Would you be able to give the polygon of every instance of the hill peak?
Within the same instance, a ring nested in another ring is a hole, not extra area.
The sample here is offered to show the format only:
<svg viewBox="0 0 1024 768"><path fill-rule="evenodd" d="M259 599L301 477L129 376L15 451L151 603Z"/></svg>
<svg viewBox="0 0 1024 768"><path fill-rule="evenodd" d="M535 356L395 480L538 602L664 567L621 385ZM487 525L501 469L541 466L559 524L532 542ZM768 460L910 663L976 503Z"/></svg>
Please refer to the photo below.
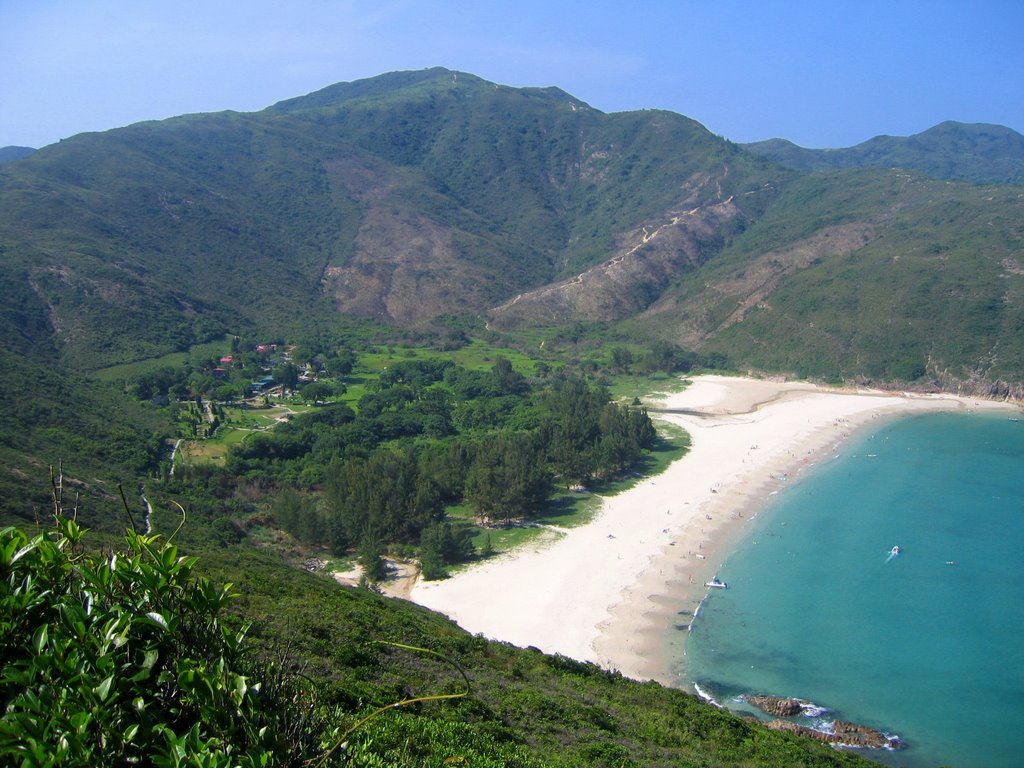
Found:
<svg viewBox="0 0 1024 768"><path fill-rule="evenodd" d="M472 74L453 70L438 66L421 70L396 71L364 79L337 83L305 95L281 101L269 107L269 111L291 113L336 107L364 100L385 101L391 98L412 97L438 93L457 93L470 94L498 90L509 90L525 95L573 103L578 106L587 106L558 87L516 87L497 84Z"/></svg>

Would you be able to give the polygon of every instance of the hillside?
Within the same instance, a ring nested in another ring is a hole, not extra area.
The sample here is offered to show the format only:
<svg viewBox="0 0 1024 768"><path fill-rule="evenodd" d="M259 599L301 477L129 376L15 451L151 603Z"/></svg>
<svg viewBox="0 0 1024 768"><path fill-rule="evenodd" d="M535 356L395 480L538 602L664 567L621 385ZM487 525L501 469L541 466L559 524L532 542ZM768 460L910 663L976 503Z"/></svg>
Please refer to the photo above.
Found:
<svg viewBox="0 0 1024 768"><path fill-rule="evenodd" d="M0 164L17 160L24 158L35 152L35 149L29 147L15 146L0 147Z"/></svg>
<svg viewBox="0 0 1024 768"><path fill-rule="evenodd" d="M197 115L71 138L0 170L0 228L4 233L4 266L33 312L48 319L61 360L78 369L159 355L230 331L284 330L312 322L331 323L340 312L406 326L441 315L478 313L513 296L605 259L617 237L684 202L727 197L733 189L755 188L750 169L770 179L780 175L685 118L667 113L602 114L554 89L507 89L443 69L333 87L256 113Z"/></svg>
<svg viewBox="0 0 1024 768"><path fill-rule="evenodd" d="M740 366L841 380L924 381L952 390L1020 398L1024 355L1024 233L1018 225L1024 215L1024 196L1016 188L956 185L902 172L863 170L813 174L790 185L771 210L689 280L679 282L635 321L635 326L707 351L718 351Z"/></svg>
<svg viewBox="0 0 1024 768"><path fill-rule="evenodd" d="M791 321L774 314L727 313L730 322L699 325L685 319L713 300L706 295L658 332L678 329L677 343L723 351L737 367L782 368L839 376L905 380L924 363L930 375L1021 380L1015 264L1021 262L1017 188L990 189L844 170L809 178L756 158L684 117L658 110L605 115L556 88L509 88L440 68L343 83L256 112L195 115L70 138L0 169L0 216L5 284L18 301L5 313L3 331L39 363L79 371L167 354L229 333L286 335L313 326L339 330L358 317L391 326L425 328L439 318L483 316L499 331L587 322L626 322L626 331L697 296L720 270L764 263L793 250L845 258L843 272L826 275L826 261L812 256L799 270L775 269L770 284L730 300L758 303L768 292L813 293L816 304L832 305L823 284L839 282L835 294L851 297L879 279L879 262L859 256L869 241L884 241L891 259L930 252L905 279L929 284L923 303L895 295L848 309L861 319L832 327L837 348L852 350L840 364L801 366L794 359L740 342L752 336L783 348L795 336ZM891 164L893 145L928 161L936 175L956 157L959 169L1010 168L1019 136L1006 129L948 123L907 140L873 140L853 154ZM967 295L996 314L982 322L932 327L927 309L941 296L951 303L942 317L959 318L958 298ZM894 305L908 316L910 342L896 341L897 325L868 329L862 319L890 312ZM856 225L859 237L830 240L831 226Z"/></svg>
<svg viewBox="0 0 1024 768"><path fill-rule="evenodd" d="M86 392L80 374L123 363L160 359L230 335L252 338L351 338L353 334L442 333L483 323L512 340L539 327L595 326L627 338L657 338L715 357L733 367L927 386L1016 394L1024 380L1021 334L1021 199L1018 188L941 182L900 172L847 168L808 174L785 169L711 134L693 120L664 111L604 114L556 88L509 88L437 67L340 84L254 112L192 115L71 138L0 166L0 265L5 301L0 317L3 352L12 362L0 371L5 390L25 391L24 380L56 381L66 395L33 411L29 425L3 445L38 465L77 451L54 421L98 397L115 431L129 435L136 421L111 393ZM947 123L906 140L883 138L827 157L843 165L917 158L931 174L1015 179L1020 137L1005 128Z"/></svg>
<svg viewBox="0 0 1024 768"><path fill-rule="evenodd" d="M750 152L799 171L813 171L841 168L901 168L919 171L934 178L962 180L978 183L1024 184L1024 136L1004 126L985 124L969 124L947 121L910 137L878 136L852 147L831 149L807 149L783 139L774 139L742 145Z"/></svg>
<svg viewBox="0 0 1024 768"><path fill-rule="evenodd" d="M0 446L19 473L35 473L62 458L108 478L158 465L160 439L174 437L173 413L142 406L81 376L137 360L144 368L222 338L313 339L326 346L412 334L442 340L470 328L513 344L594 330L608 338L665 341L730 367L1018 396L1024 380L1020 187L937 181L900 171L846 168L804 173L786 169L709 133L690 118L658 110L605 114L556 88L510 88L437 67L336 85L254 112L192 115L73 137L0 167L0 272L5 300L0 315L0 385L19 396L19 417L5 426ZM1020 137L1007 129L947 123L907 140L876 139L847 156L893 163L897 155L928 160L930 173L1013 179ZM95 450L92 440L136 436L142 423L146 449L123 464Z"/></svg>
<svg viewBox="0 0 1024 768"><path fill-rule="evenodd" d="M5 586L18 586L0 608L4 626L4 711L0 713L0 755L5 763L110 766L128 763L289 766L518 766L658 766L665 765L854 766L871 764L822 743L773 730L712 707L683 692L628 680L595 666L472 637L438 614L358 588L342 588L326 577L308 574L250 549L208 550L198 562L159 537L130 534L100 550L66 519L58 530L26 547L26 537L13 529L0 530Z"/></svg>

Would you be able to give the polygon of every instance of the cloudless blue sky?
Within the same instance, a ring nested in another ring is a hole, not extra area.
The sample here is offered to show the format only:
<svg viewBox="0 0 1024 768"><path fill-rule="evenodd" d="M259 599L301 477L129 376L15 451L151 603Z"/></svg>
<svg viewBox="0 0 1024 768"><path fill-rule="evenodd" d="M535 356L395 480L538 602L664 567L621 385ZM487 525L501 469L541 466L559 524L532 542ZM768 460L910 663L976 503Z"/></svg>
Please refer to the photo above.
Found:
<svg viewBox="0 0 1024 768"><path fill-rule="evenodd" d="M440 65L513 86L558 86L602 111L665 108L696 119L712 131L740 143L779 136L809 147L851 146L879 134L910 135L945 120L999 123L1024 133L1024 0L812 0L754 0L615 2L404 0L0 0L0 144L38 147L83 131L104 130L143 120L225 109L250 111L333 84L391 71Z"/></svg>

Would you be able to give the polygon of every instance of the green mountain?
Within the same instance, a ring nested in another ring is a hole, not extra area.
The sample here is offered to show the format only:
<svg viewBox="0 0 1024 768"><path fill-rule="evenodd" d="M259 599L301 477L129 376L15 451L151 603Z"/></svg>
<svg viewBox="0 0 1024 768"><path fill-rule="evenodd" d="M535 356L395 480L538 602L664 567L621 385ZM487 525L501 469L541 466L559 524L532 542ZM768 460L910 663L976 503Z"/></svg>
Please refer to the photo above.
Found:
<svg viewBox="0 0 1024 768"><path fill-rule="evenodd" d="M7 338L22 339L38 361L82 371L181 350L228 332L282 336L311 325L334 327L352 316L404 327L424 326L439 316L482 315L498 330L586 321L615 322L665 315L667 306L691 301L725 264L771 261L782 250L814 251L819 240L832 258L842 251L849 264L834 292L850 298L879 278L879 264L865 257L883 241L894 257L932 253L907 280L932 286L921 303L895 297L850 308L852 317L881 316L892 306L925 308L969 294L994 312L986 323L935 327L931 315L913 316L897 345L895 326L879 327L878 356L863 347L864 321L846 322L835 331L851 355L834 365L806 368L828 375L905 379L908 368L891 361L924 360L933 376L1017 378L1022 364L1015 339L1018 192L940 184L890 171L865 174L852 170L809 178L759 159L679 115L654 110L605 115L557 89L507 88L463 73L432 69L338 84L255 113L195 115L70 138L0 170L0 227L6 283L19 300L7 313ZM1000 145L1011 158L1021 137L1006 129L948 123L907 140L879 138L856 149L858 156L893 159L896 146L939 167L955 156L981 173ZM790 357L755 353L732 336L752 332L753 315L746 312L723 324L668 323L686 343L723 349L737 366L803 368ZM778 314L759 318L758 339L793 339L792 322L773 325ZM841 223L869 228L867 240L827 240L827 229ZM759 294L787 289L797 272L787 267ZM825 280L821 258L797 270ZM906 357L879 349L910 345ZM960 318L953 305L942 317Z"/></svg>
<svg viewBox="0 0 1024 768"><path fill-rule="evenodd" d="M910 137L878 136L852 147L832 149L807 149L783 139L772 139L743 145L749 152L801 171L812 171L840 168L901 168L919 171L935 178L964 180L979 183L1024 184L1024 136L1004 126L985 124L969 124L947 121Z"/></svg>
<svg viewBox="0 0 1024 768"><path fill-rule="evenodd" d="M37 150L29 147L15 146L0 147L0 164L21 159L30 155Z"/></svg>
<svg viewBox="0 0 1024 768"><path fill-rule="evenodd" d="M700 204L786 176L678 115L653 111L605 116L556 89L511 89L443 69L336 86L256 113L191 116L70 138L0 171L0 222L5 244L4 265L51 324L62 361L81 369L177 350L225 331L283 330L308 322L332 322L338 312L411 326L442 314L478 313L521 292L601 261L614 247L615 238L674 206ZM767 203L763 194L743 201L752 217Z"/></svg>

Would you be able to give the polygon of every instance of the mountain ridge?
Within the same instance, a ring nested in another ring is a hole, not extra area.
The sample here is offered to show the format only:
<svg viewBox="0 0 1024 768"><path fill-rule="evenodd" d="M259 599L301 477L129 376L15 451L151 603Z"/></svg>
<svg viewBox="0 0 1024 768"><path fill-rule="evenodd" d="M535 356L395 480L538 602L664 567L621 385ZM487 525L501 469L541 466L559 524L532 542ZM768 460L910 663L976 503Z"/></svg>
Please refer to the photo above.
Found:
<svg viewBox="0 0 1024 768"><path fill-rule="evenodd" d="M30 147L12 145L8 146L0 147L0 164L9 162L13 162L29 156L38 150Z"/></svg>
<svg viewBox="0 0 1024 768"><path fill-rule="evenodd" d="M936 178L965 180L977 183L1024 184L1024 136L1005 126L983 123L970 124L953 121L945 121L921 132L907 137L880 135L852 147L820 149L808 149L781 138L743 144L748 151L800 171L808 172L833 168L900 167L923 172Z"/></svg>
<svg viewBox="0 0 1024 768"><path fill-rule="evenodd" d="M1006 322L976 325L979 333L999 335L999 376L1023 377L1024 362L1014 336L1020 298L1014 271L1001 278L1002 264L1019 261L1018 188L941 182L899 171L846 168L804 173L788 169L713 135L692 118L657 110L604 114L556 88L510 88L441 67L336 84L252 113L190 115L71 138L0 168L0 227L10 291L23 298L5 315L10 338L33 337L46 343L28 345L39 360L83 370L180 350L223 333L284 333L312 323L329 327L352 317L408 328L426 327L442 316L485 316L496 330L589 322L622 323L621 331L720 348L738 366L792 369L793 356L769 356L747 344L716 342L752 324L775 293L836 259L827 234L842 225L866 226L876 235L846 256L898 240L905 251L935 255L916 262L918 283L937 284L934 300L944 303L966 292L948 279L986 286L991 298L979 302ZM877 328L876 347L811 367L818 375L899 378L880 345L907 347L929 368L974 376L984 357L977 344L948 345L926 335L923 316L908 334ZM821 253L774 271L772 278L728 308L717 271L724 262L762 270L768 255L809 251ZM915 138L918 153L935 146L989 147L1001 137L1012 151L1018 133L994 128L945 123ZM841 349L856 349L865 324L842 311ZM854 257L842 282L851 297L869 282ZM707 324L695 324L686 303L709 312ZM765 325L757 333L770 339L795 333ZM942 267L971 262L971 278Z"/></svg>

